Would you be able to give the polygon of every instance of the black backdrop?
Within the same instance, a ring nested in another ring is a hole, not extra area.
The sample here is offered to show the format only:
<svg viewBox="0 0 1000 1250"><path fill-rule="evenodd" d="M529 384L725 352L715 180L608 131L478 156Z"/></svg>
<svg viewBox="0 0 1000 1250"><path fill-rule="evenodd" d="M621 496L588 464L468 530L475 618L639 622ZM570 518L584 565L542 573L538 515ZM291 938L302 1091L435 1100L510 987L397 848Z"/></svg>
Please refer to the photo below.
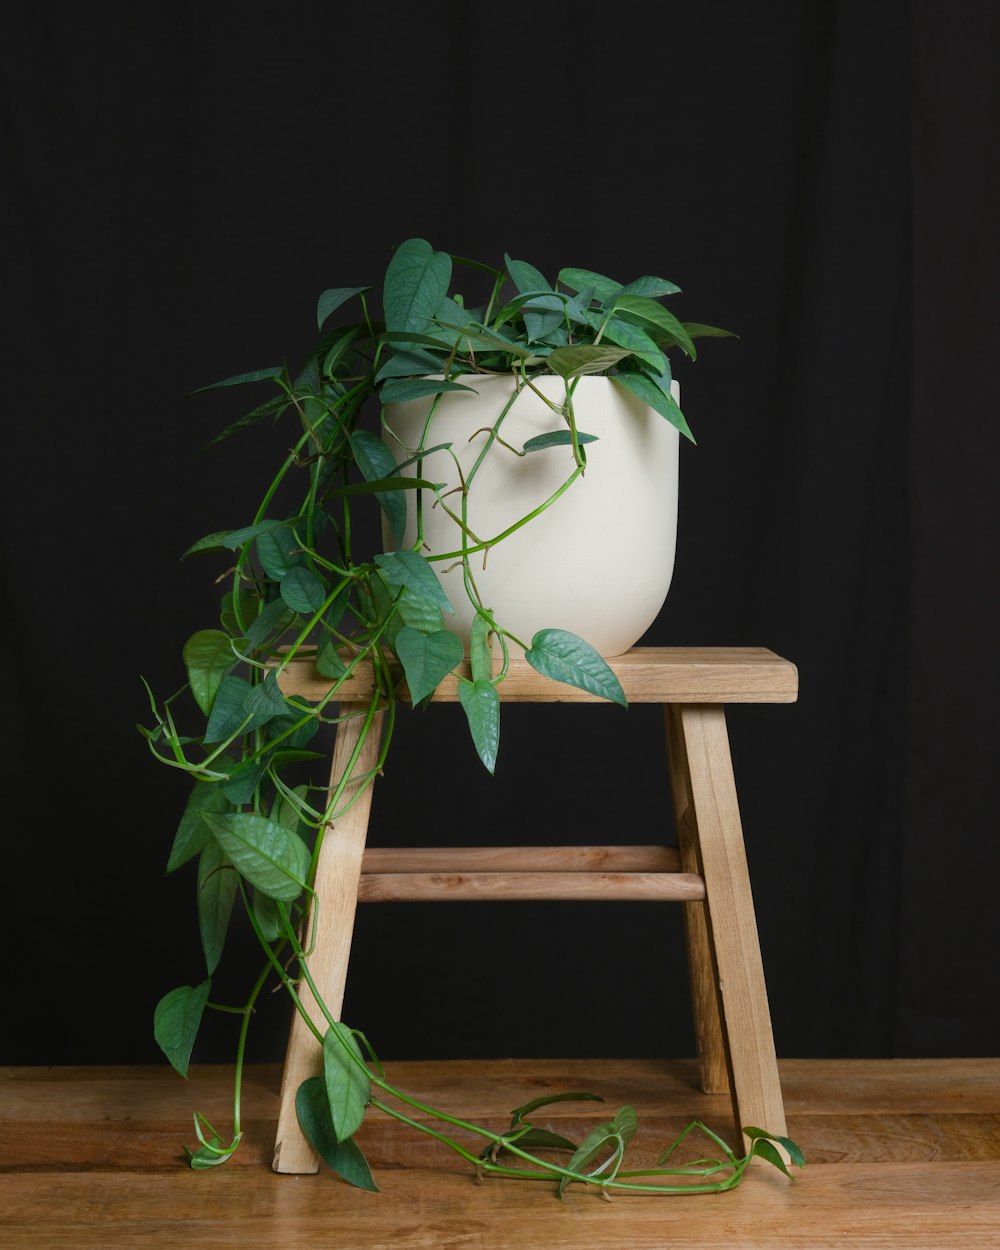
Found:
<svg viewBox="0 0 1000 1250"><path fill-rule="evenodd" d="M698 4L427 3L394 9L307 3L76 5L16 0L3 17L4 351L4 878L9 955L2 1062L152 1061L151 1008L166 989L201 979L191 875L162 872L187 785L152 760L133 725L148 718L140 674L162 692L179 684L182 640L212 620L215 569L177 557L200 534L244 523L276 436L253 431L221 457L194 453L240 410L240 397L185 397L214 378L296 357L312 342L314 299L324 287L376 281L395 243L418 234L445 250L499 261L505 250L550 272L575 263L622 277L661 272L684 287L682 315L732 327L740 340L714 341L679 375L699 446L682 449L678 562L669 601L645 641L665 645L766 645L797 662L802 693L796 706L733 708L730 723L778 1049L782 1056L968 1055L998 1052L995 770L995 397L991 350L998 309L998 9L988 0L943 5L899 0L719 0ZM692 1050L678 909L633 905L454 905L362 909L344 1015L386 1055L689 1055ZM656 717L637 707L610 733L599 710L509 709L496 780L485 777L447 713L405 717L388 775L375 796L373 842L643 840L666 806ZM252 1057L279 1058L288 1016L279 1001L262 1013ZM457 778L443 795L420 789L420 764L441 750L453 757ZM214 1018L195 1058L228 1059L233 1030ZM237 995L248 970L234 957L214 996ZM558 788L536 781L541 752L562 770ZM407 810L421 793L437 814L418 827Z"/></svg>

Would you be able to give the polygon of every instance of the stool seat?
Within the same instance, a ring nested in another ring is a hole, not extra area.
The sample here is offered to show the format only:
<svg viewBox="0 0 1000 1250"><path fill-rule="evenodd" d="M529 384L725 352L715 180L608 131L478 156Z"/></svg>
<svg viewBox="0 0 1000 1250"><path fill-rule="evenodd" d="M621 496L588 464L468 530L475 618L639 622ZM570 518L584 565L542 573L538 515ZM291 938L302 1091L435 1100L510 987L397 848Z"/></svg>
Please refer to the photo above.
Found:
<svg viewBox="0 0 1000 1250"><path fill-rule="evenodd" d="M341 1015L357 902L531 899L678 901L683 907L700 1080L705 1092L730 1092L737 1135L752 1125L783 1136L786 1127L725 716L726 703L792 703L798 696L796 666L765 648L637 648L609 660L629 703L659 703L663 709L676 845L422 848L396 849L367 847L367 834L374 786L345 790L346 809L329 828L318 856L314 886L323 919L315 934L309 965L312 979L333 1017ZM294 1014L286 1053L273 1166L277 1172L315 1172L320 1162L296 1121L295 1094L302 1081L321 1072L322 1051L304 1019ZM539 675L524 659L512 659L499 691L503 702L609 704L595 695ZM345 716L337 726L330 781L337 784L350 767L352 779L370 776L379 754L380 724L363 737L364 716ZM316 702L326 698L331 684L309 660L295 659L278 673L282 692ZM369 707L375 687L371 665L361 664L337 692L342 712L355 704ZM468 676L461 665L434 693L430 702L457 702L457 676ZM322 1033L326 1020L305 983L299 986L301 1003Z"/></svg>
<svg viewBox="0 0 1000 1250"><path fill-rule="evenodd" d="M796 666L768 649L755 647L735 648L635 647L623 655L605 660L618 678L629 703L794 703L797 698L798 683ZM508 671L499 690L503 703L607 702L583 689L543 677L523 659L510 659ZM294 659L282 673L280 682L283 693L317 701L325 697L332 683L318 673L312 661ZM338 693L341 702L368 704L375 686L371 664L363 662L343 684ZM467 660L445 679L431 697L430 702L458 702L458 678L471 679L471 665ZM408 697L400 668L400 696Z"/></svg>

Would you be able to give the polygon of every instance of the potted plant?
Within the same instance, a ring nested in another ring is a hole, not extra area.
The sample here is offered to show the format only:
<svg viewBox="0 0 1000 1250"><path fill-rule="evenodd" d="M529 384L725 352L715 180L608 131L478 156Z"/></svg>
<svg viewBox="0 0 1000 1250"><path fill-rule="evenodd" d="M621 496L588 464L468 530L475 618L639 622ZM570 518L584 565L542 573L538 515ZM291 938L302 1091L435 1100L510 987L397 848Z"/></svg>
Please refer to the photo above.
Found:
<svg viewBox="0 0 1000 1250"><path fill-rule="evenodd" d="M370 287L327 288L318 300L319 339L296 372L283 365L239 375L201 389L268 383L274 391L215 441L262 420L291 419L296 435L242 526L200 538L184 554L218 557L227 569L217 623L195 633L182 648L187 682L165 700L148 691L153 724L141 728L156 759L188 774L193 785L168 858L168 872L197 861L198 918L207 976L166 994L155 1009L154 1034L173 1066L185 1076L205 1008L217 1008L239 1017L233 1132L224 1136L196 1114L192 1167L212 1167L228 1159L241 1140L239 1090L250 1021L265 985L276 980L299 1006L297 986L310 980L307 928L316 860L323 837L334 837L349 777L314 783L309 766L328 751L315 749L338 722L338 690L363 665L371 671L373 692L366 725L385 722L377 764L360 782L368 786L385 763L398 704L421 705L468 656L458 689L478 758L492 772L500 745L500 694L512 652L544 675L624 705L622 689L604 657L629 648L651 622L667 593L672 568L678 434L690 437L668 360L674 350L695 359L695 338L727 332L679 320L662 301L678 291L670 281L646 275L624 285L585 269L563 269L553 285L532 265L507 257L495 268L437 251L423 239L410 239L395 249L383 277L380 315L369 306ZM487 1172L550 1177L562 1191L570 1182L661 1192L730 1188L755 1154L786 1168L775 1140L799 1163L795 1144L750 1128L751 1152L740 1159L722 1142L717 1164L623 1176L620 1163L636 1117L627 1107L577 1144L554 1138L529 1123L542 1101L515 1110L510 1131L500 1135L422 1107L444 1126L433 1133ZM396 1114L384 1097L414 1103L389 1084L367 1039L325 1010L324 1074L303 1084L297 1103L302 1130L321 1156L349 1181L373 1189L372 1175L353 1139L369 1105ZM235 908L245 913L261 948L262 963L244 1004L210 1002L211 985ZM596 557L595 601L615 601L613 629L589 640L574 628L588 575L573 545ZM558 620L534 620L556 572L521 574L549 538L555 542L571 594L551 600ZM315 703L284 693L280 679L287 665L306 656L329 684L326 696ZM645 494L655 513L623 536L609 518L616 491L633 505ZM362 542L357 510L379 508L382 542ZM455 269L486 287L480 303L451 286ZM448 1137L448 1124L483 1137L482 1157ZM611 529L620 546L595 552L601 532ZM530 534L530 544L505 565L503 555ZM586 509L575 514L567 503L586 492ZM570 527L545 528L566 513ZM616 468L602 476L602 453Z"/></svg>

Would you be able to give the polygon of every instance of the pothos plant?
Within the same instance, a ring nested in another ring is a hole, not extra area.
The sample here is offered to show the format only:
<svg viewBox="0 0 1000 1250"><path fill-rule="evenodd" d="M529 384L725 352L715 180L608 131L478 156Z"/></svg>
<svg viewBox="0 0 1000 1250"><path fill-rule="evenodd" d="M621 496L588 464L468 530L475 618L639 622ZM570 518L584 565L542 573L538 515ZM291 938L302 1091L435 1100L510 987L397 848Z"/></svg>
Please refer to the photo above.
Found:
<svg viewBox="0 0 1000 1250"><path fill-rule="evenodd" d="M547 500L508 529L513 533L554 503L585 472L588 439L576 424L572 395L580 376L604 373L691 437L671 390L671 352L696 356L695 338L727 331L682 321L661 302L679 291L671 281L647 275L623 284L587 269L564 268L553 285L532 264L506 256L498 268L452 256L415 237L395 248L383 277L380 312L371 306L372 287L340 287L323 290L316 308L320 337L296 371L283 364L227 378L201 390L266 383L273 391L212 443L263 420L291 422L288 447L243 523L194 541L184 555L212 556L224 566L218 621L189 637L182 650L187 682L166 699L149 692L153 724L139 727L158 761L187 774L193 784L168 857L168 873L196 860L197 913L207 975L199 984L170 990L155 1007L154 1035L173 1067L185 1077L205 1009L232 1013L238 1021L232 1133L225 1135L195 1113L196 1147L187 1150L193 1168L217 1167L232 1155L241 1139L240 1093L249 1026L267 985L283 987L322 1045L323 1072L298 1090L297 1111L305 1136L331 1167L356 1186L376 1188L355 1137L368 1108L376 1108L445 1143L485 1173L587 1186L660 1193L721 1191L736 1184L755 1154L781 1167L804 1161L795 1144L748 1125L749 1153L740 1156L707 1131L719 1157L674 1167L671 1147L655 1170L631 1171L621 1165L637 1119L628 1106L575 1143L534 1126L530 1119L551 1097L515 1109L509 1129L499 1133L425 1106L390 1084L367 1038L329 1012L310 974L310 927L316 857L342 815L385 766L399 704L423 705L466 657L465 643L444 624L450 606L433 565L462 561L464 590L476 609L469 642L470 676L458 675L458 692L477 755L492 773L499 745L500 695L513 642L541 675L624 705L626 697L610 667L587 641L561 629L540 629L530 641L514 637L478 593L474 563L497 540L471 532L464 508L476 471L465 473L457 497L421 474L429 425L418 447L400 446L386 426L386 405L426 396L430 414L448 391L471 388L476 374L513 374L515 399L545 374L564 380L562 402L545 401L558 417L559 430L514 448L501 437L506 407L486 434L481 454L527 455L562 447L566 480ZM341 718L338 692L361 665L373 675L363 731L383 733L376 763L368 775L312 780L310 766L330 752L315 749ZM214 1002L210 990L236 910L244 913L261 948L261 965L243 1003ZM428 507L444 508L460 526L461 544L454 552L423 551L421 518ZM282 671L305 658L330 685L315 703L283 692ZM362 549L359 510L378 507L387 540L380 550ZM485 288L482 302L470 302L451 287L455 268ZM297 988L308 984L326 1019L322 1030L304 1013ZM408 507L416 509L416 542L401 545ZM470 1132L483 1143L478 1152L459 1139ZM594 1095L569 1091L558 1099L592 1099Z"/></svg>

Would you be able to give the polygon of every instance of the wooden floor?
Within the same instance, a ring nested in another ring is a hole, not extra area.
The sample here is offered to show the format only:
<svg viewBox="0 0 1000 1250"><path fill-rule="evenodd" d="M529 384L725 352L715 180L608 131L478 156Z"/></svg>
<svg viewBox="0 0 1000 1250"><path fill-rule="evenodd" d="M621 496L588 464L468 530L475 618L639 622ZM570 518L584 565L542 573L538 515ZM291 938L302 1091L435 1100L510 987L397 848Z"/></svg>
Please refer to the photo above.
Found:
<svg viewBox="0 0 1000 1250"><path fill-rule="evenodd" d="M185 1082L168 1068L0 1068L0 1245L5 1250L121 1248L335 1247L339 1250L484 1249L627 1250L849 1247L853 1250L996 1250L1000 1245L1000 1060L784 1061L780 1066L791 1137L804 1149L809 1163L792 1184L771 1168L754 1167L739 1188L719 1196L617 1197L611 1202L576 1187L560 1201L548 1184L476 1179L465 1163L423 1135L371 1116L359 1135L382 1191L375 1195L349 1188L327 1169L315 1176L278 1176L269 1169L278 1105L279 1069L271 1066L251 1069L244 1097L244 1143L229 1165L195 1174L183 1164L179 1148L192 1140L190 1114L195 1107L225 1125L230 1097L228 1069L201 1067ZM389 1064L388 1076L400 1087L448 1110L500 1127L513 1107L545 1092L585 1088L602 1095L614 1108L629 1102L639 1111L638 1155L648 1158L695 1116L729 1137L726 1099L698 1093L688 1061L545 1061ZM545 1123L565 1132L593 1123L576 1103L553 1105Z"/></svg>

